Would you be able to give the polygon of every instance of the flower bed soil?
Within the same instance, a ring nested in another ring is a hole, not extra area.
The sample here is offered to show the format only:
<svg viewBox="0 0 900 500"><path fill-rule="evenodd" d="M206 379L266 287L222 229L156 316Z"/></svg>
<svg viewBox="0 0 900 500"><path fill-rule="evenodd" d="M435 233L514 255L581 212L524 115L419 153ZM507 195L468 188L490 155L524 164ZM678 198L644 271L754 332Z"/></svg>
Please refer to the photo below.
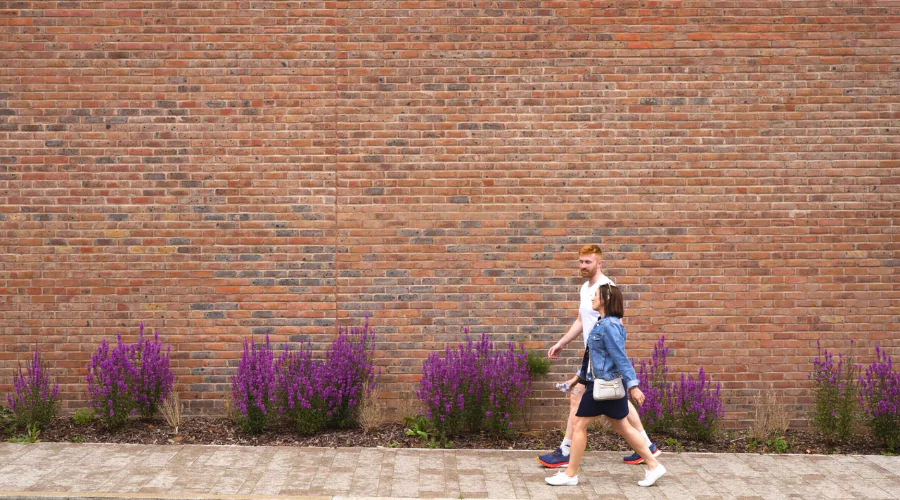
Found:
<svg viewBox="0 0 900 500"><path fill-rule="evenodd" d="M154 444L191 444L346 447L425 448L429 443L406 434L406 427L401 424L387 424L375 430L349 429L327 431L311 436L301 436L286 426L272 429L258 435L245 434L228 418L187 417L177 433L162 420L132 420L120 429L108 430L98 421L82 425L75 424L71 418L59 417L37 437L40 441L63 442ZM650 434L656 444L665 451L713 452L718 453L775 452L774 446L754 442L744 433L727 432L711 442L700 442L675 434ZM493 438L487 435L475 434L454 437L452 447L458 449L486 449L553 450L560 444L562 434L559 430L521 431L507 438ZM783 436L786 447L781 452L799 454L880 454L888 451L870 437L863 435L854 436L848 443L828 444L812 432L789 429ZM589 450L629 451L624 440L608 430L601 428L589 432Z"/></svg>

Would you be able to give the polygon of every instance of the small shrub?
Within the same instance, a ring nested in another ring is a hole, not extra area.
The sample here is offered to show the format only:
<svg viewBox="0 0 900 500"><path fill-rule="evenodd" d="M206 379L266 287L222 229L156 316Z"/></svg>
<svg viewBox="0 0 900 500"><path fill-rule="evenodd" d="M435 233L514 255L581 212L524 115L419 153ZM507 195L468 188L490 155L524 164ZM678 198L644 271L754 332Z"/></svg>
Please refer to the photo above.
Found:
<svg viewBox="0 0 900 500"><path fill-rule="evenodd" d="M783 436L775 436L771 439L765 441L767 448L777 453L784 453L788 451L790 444Z"/></svg>
<svg viewBox="0 0 900 500"><path fill-rule="evenodd" d="M87 425L93 422L95 414L94 410L90 408L83 408L77 410L73 416L73 420L76 425Z"/></svg>
<svg viewBox="0 0 900 500"><path fill-rule="evenodd" d="M253 340L244 339L242 356L235 374L232 378L232 384L233 406L236 412L236 423L246 432L253 434L262 432L273 419L276 413L276 377L273 364L273 355L267 334L265 345L257 348Z"/></svg>
<svg viewBox="0 0 900 500"><path fill-rule="evenodd" d="M7 396L8 403L16 426L29 429L33 427L37 429L44 429L56 415L59 409L58 392L58 384L51 385L49 373L45 365L41 362L39 351L35 345L31 363L23 373L20 365L13 381L14 392Z"/></svg>
<svg viewBox="0 0 900 500"><path fill-rule="evenodd" d="M538 377L547 375L549 373L551 366L551 362L540 353L533 352L529 352L526 359L529 375L532 380Z"/></svg>
<svg viewBox="0 0 900 500"><path fill-rule="evenodd" d="M639 381L639 389L645 394L645 401L638 409L643 424L648 432L664 432L670 430L674 422L674 404L673 384L667 381L668 374L667 359L669 348L664 344L666 337L662 336L654 347L650 361L641 360L637 373Z"/></svg>
<svg viewBox="0 0 900 500"><path fill-rule="evenodd" d="M676 397L675 401L676 417L679 427L695 439L708 440L714 437L719 421L724 414L720 397L721 384L717 383L714 392L711 380L707 378L704 370L700 368L697 380L690 376L681 375L680 383L676 388Z"/></svg>
<svg viewBox="0 0 900 500"><path fill-rule="evenodd" d="M754 398L753 402L754 408L754 419L751 423L750 430L750 434L752 438L759 442L764 442L775 436L781 436L787 428L789 423L789 419L784 407L778 400L776 393L771 388L767 390L760 390Z"/></svg>
<svg viewBox="0 0 900 500"><path fill-rule="evenodd" d="M820 348L819 355L813 361L813 372L808 376L814 380L814 408L812 414L812 426L829 442L846 441L855 430L858 417L858 390L857 383L859 367L853 364L851 356L844 357L843 353L838 353L836 362L833 353Z"/></svg>
<svg viewBox="0 0 900 500"><path fill-rule="evenodd" d="M874 435L878 438L892 451L900 449L900 372L893 371L891 356L876 346L876 360L866 368L865 377L860 377L860 390L859 399L864 409L867 423Z"/></svg>
<svg viewBox="0 0 900 500"><path fill-rule="evenodd" d="M532 390L525 351L516 349L511 342L507 349L495 350L492 342L483 333L481 341L476 343L470 339L453 351L447 346L443 358L437 353L431 353L423 363L423 372L417 396L424 403L426 419L440 440L463 431L487 431L495 435L510 433L513 418L523 407L525 396Z"/></svg>

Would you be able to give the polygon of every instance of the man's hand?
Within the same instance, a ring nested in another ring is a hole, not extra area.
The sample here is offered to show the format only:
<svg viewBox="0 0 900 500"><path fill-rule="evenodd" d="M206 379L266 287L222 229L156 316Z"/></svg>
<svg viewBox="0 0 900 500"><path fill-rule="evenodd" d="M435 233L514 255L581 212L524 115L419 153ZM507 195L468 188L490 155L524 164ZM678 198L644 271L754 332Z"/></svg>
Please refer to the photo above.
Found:
<svg viewBox="0 0 900 500"><path fill-rule="evenodd" d="M559 344L561 343L556 343L549 349L548 353L548 357L552 359L557 357L560 352L561 352L563 348L564 347Z"/></svg>
<svg viewBox="0 0 900 500"><path fill-rule="evenodd" d="M633 402L639 407L644 403L645 397L641 390L636 386L630 389L629 394Z"/></svg>

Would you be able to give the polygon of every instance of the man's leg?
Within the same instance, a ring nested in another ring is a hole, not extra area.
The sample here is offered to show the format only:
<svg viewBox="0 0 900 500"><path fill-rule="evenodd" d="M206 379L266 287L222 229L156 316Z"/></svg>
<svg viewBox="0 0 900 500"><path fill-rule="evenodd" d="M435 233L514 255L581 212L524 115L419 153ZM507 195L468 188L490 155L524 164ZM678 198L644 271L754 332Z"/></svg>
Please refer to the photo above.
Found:
<svg viewBox="0 0 900 500"><path fill-rule="evenodd" d="M638 432L645 442L646 445L650 450L654 457L659 456L661 453L659 449L654 445L648 436L643 426L638 413L629 398L628 402L629 412L626 418L627 422ZM644 458L636 452L633 454L623 458L624 463L635 465L644 463Z"/></svg>
<svg viewBox="0 0 900 500"><path fill-rule="evenodd" d="M569 387L569 400L570 406L564 438L559 449L547 454L537 457L538 461L543 465L550 468L564 467L568 466L573 434L573 422L582 397L585 391L585 386L581 384L576 383L578 377L574 377L568 381Z"/></svg>
<svg viewBox="0 0 900 500"><path fill-rule="evenodd" d="M565 435L562 443L560 447L564 456L569 456L571 447L574 429L574 422L578 408L585 391L585 386L578 383L576 383L571 386L570 393L570 406Z"/></svg>

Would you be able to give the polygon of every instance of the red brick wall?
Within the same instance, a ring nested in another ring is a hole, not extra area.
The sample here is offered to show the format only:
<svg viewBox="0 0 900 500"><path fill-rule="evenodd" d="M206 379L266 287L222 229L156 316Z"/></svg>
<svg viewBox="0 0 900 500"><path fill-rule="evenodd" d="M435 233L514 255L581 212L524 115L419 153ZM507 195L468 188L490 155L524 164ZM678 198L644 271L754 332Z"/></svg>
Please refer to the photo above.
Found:
<svg viewBox="0 0 900 500"><path fill-rule="evenodd" d="M382 397L396 400L416 381L425 354L461 339L464 326L544 352L573 320L579 286L574 252L585 242L603 245L607 272L626 288L630 355L646 356L659 335L667 335L673 371L707 370L722 385L733 426L748 417L748 395L774 382L799 417L809 394L806 377L817 341L842 350L854 339L869 358L877 342L900 357L897 322L900 295L898 214L900 87L900 9L881 2L767 1L745 9L740 2L644 1L472 1L461 2L103 1L0 1L0 391L9 389L13 369L35 342L58 369L67 409L83 406L85 365L99 341L120 332L133 337L142 319L173 346L178 390L194 412L219 412L243 337L270 334L276 344L310 338L319 346L368 312L377 333ZM533 403L533 425L558 426L561 401L550 385L573 370L578 352L572 348L537 387L546 404Z"/></svg>

